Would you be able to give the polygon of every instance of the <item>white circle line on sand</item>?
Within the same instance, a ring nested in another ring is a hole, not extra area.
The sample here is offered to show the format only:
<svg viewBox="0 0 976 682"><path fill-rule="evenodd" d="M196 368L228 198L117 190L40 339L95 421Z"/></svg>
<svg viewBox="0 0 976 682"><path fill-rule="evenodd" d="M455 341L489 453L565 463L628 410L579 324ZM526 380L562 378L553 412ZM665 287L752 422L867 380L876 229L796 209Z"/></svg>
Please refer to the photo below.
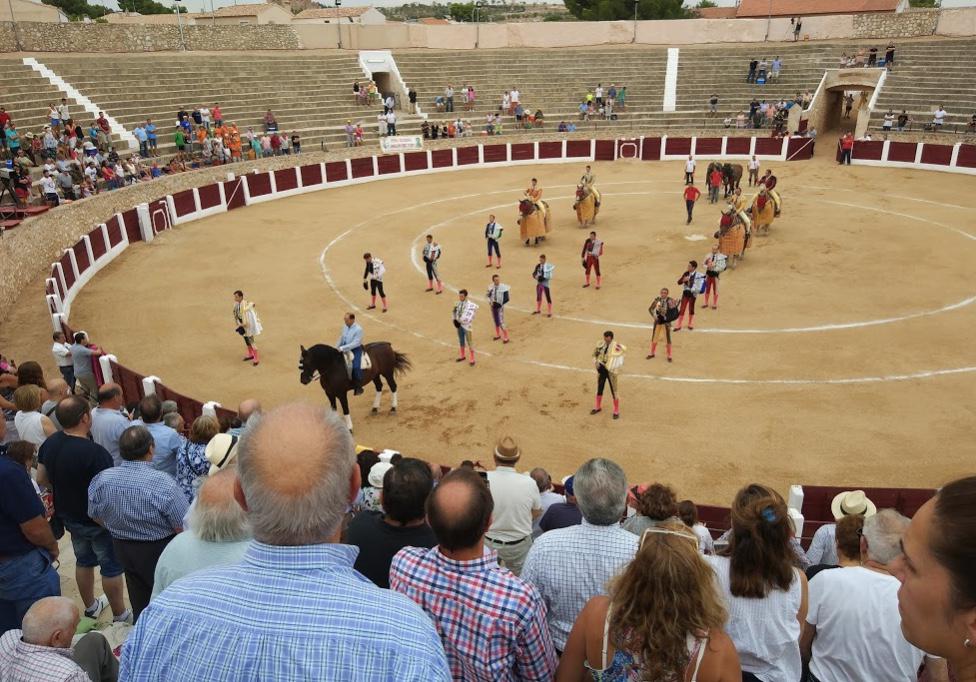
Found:
<svg viewBox="0 0 976 682"><path fill-rule="evenodd" d="M704 334L770 334L809 333L858 329L897 323L958 310L976 302L976 295L934 309L919 311L902 315L868 320L798 327L741 329L735 328L698 328L694 331ZM427 234L458 219L511 206L511 202L507 203L484 207L453 216L445 220L427 227L412 240L410 250L411 263L420 275L427 275L419 260L417 245ZM553 318L605 327L651 330L654 324L588 318L554 313ZM963 230L915 216L886 210L864 207L874 211L891 214L944 228L975 241L975 236ZM635 192L603 193L606 197L637 195L666 194L680 194L680 192L656 192ZM507 309L530 315L532 310L509 303ZM863 207L841 202L824 201L839 206L859 208ZM456 293L459 288L445 281L444 287ZM550 197L552 201L575 198L571 196ZM485 296L472 296L485 301ZM618 183L608 183L607 186ZM500 192L485 193L496 194Z"/></svg>
<svg viewBox="0 0 976 682"><path fill-rule="evenodd" d="M916 380L976 372L976 366L917 371L912 373L824 379L801 378L763 379L725 379L710 377L679 377L637 373L626 373L622 376L646 380L676 383L734 385L777 385L796 386L865 384ZM326 256L330 250L352 232L373 221L406 211L454 200L462 197L451 197L433 200L373 216L349 228L332 239L320 253L319 262L323 278L333 293L352 310L359 311L364 310L342 293L332 277L326 262ZM366 313L362 316L381 324L442 347L452 348L453 344L396 324L379 315ZM512 359L522 364L564 371L591 374L594 370L562 364L545 362L517 357ZM505 193L511 190L499 190L465 197ZM478 354L492 357L492 353L478 349ZM632 181L618 184L634 184Z"/></svg>

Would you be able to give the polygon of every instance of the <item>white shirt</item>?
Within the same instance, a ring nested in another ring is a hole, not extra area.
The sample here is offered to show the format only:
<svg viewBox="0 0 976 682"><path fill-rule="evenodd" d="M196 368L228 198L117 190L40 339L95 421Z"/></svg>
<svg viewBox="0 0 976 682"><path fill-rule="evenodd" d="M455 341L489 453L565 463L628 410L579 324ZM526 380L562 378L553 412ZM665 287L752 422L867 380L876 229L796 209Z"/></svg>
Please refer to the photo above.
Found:
<svg viewBox="0 0 976 682"><path fill-rule="evenodd" d="M520 100L520 93L517 89L513 89L510 94L511 102L514 103L518 103Z"/></svg>
<svg viewBox="0 0 976 682"><path fill-rule="evenodd" d="M760 163L757 158L756 160L751 160L748 162L748 166L750 170L758 170L760 167Z"/></svg>
<svg viewBox="0 0 976 682"><path fill-rule="evenodd" d="M686 163L685 170L688 174L694 172L696 165L694 160L688 160Z"/></svg>
<svg viewBox="0 0 976 682"><path fill-rule="evenodd" d="M534 541L527 557L520 578L536 586L547 606L547 620L555 648L564 650L571 629L581 610L592 597L606 593L606 584L634 558L640 539L615 523L609 526L594 526L584 519L579 525L549 531Z"/></svg>
<svg viewBox="0 0 976 682"><path fill-rule="evenodd" d="M889 113L884 116L884 121L883 126L889 128L893 125L895 118L894 114Z"/></svg>
<svg viewBox="0 0 976 682"><path fill-rule="evenodd" d="M16 431L17 429L18 439L30 442L37 446L43 444L47 437L43 430L42 421L43 415L38 411L27 412L19 411L15 413L14 420Z"/></svg>
<svg viewBox="0 0 976 682"><path fill-rule="evenodd" d="M720 593L724 595L729 611L729 620L725 629L738 651L742 670L756 675L766 682L795 682L801 677L801 662L799 646L800 626L797 616L801 605L802 591L799 571L794 568L794 579L788 591L775 589L762 599L732 596L730 586L730 558L712 555L703 557L712 565L717 577Z"/></svg>
<svg viewBox="0 0 976 682"><path fill-rule="evenodd" d="M838 556L836 550L836 524L826 524L817 529L813 537L806 555L811 565L823 564L832 565L839 565Z"/></svg>
<svg viewBox="0 0 976 682"><path fill-rule="evenodd" d="M41 178L40 182L42 189L45 194L56 194L57 190L55 180L49 176L46 176Z"/></svg>
<svg viewBox="0 0 976 682"><path fill-rule="evenodd" d="M494 471L488 471L488 482L494 502L493 521L486 535L492 539L506 542L515 541L531 535L533 522L532 511L541 509L540 495L535 481L527 475L519 473L511 466L497 466Z"/></svg>
<svg viewBox="0 0 976 682"><path fill-rule="evenodd" d="M396 120L396 116L394 112L391 111L386 114L386 122L389 124L395 124L397 119Z"/></svg>
<svg viewBox="0 0 976 682"><path fill-rule="evenodd" d="M73 363L70 357L70 347L68 344L64 343L55 342L52 347L52 353L56 362L59 367L73 367Z"/></svg>
<svg viewBox="0 0 976 682"><path fill-rule="evenodd" d="M714 543L711 534L705 526L700 523L696 523L691 530L699 537L699 549L702 554L712 554L714 551Z"/></svg>
<svg viewBox="0 0 976 682"><path fill-rule="evenodd" d="M939 109L934 112L934 121L940 124L943 123L943 120L946 114L945 110Z"/></svg>
<svg viewBox="0 0 976 682"><path fill-rule="evenodd" d="M603 99L604 91L602 87L597 87L595 91L595 98L599 98Z"/></svg>
<svg viewBox="0 0 976 682"><path fill-rule="evenodd" d="M540 493L541 513L533 522L533 537L537 537L543 533L539 525L539 523L549 507L556 503L563 503L566 501L565 496L555 493L551 489ZM492 300L491 293L495 286L489 287L489 300Z"/></svg>
<svg viewBox="0 0 976 682"><path fill-rule="evenodd" d="M907 642L902 634L897 595L900 584L897 579L889 575L858 566L821 571L810 583L807 622L817 628L812 650L811 671L819 680L870 680L874 682L913 682L925 654Z"/></svg>
<svg viewBox="0 0 976 682"><path fill-rule="evenodd" d="M210 122L211 118L211 113L209 108L203 107L199 110L201 117L202 121L206 122Z"/></svg>

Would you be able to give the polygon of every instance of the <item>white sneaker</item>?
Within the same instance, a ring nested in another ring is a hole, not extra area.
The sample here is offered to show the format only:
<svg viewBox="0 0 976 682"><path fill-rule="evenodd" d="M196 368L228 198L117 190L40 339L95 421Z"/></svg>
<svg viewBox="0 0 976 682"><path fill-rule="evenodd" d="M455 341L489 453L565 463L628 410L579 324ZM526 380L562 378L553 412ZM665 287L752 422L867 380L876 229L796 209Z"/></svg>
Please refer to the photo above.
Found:
<svg viewBox="0 0 976 682"><path fill-rule="evenodd" d="M84 612L85 616L96 620L102 612L109 606L109 602L106 596L104 594L97 598L94 604L86 608Z"/></svg>
<svg viewBox="0 0 976 682"><path fill-rule="evenodd" d="M128 609L120 615L113 618L113 623L124 623L129 625L133 625L133 614L131 610L132 609Z"/></svg>

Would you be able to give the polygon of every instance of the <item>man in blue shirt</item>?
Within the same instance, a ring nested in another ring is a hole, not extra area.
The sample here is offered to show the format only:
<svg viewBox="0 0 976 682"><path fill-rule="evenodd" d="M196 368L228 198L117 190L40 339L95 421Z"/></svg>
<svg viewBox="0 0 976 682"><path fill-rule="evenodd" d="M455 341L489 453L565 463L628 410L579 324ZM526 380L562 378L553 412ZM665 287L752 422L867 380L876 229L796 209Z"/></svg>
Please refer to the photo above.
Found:
<svg viewBox="0 0 976 682"><path fill-rule="evenodd" d="M94 403L97 395L97 387L93 364L93 359L102 353L97 346L90 348L90 341L85 332L75 332L74 341L70 349L76 382L81 384L83 393L90 403Z"/></svg>
<svg viewBox="0 0 976 682"><path fill-rule="evenodd" d="M353 356L352 371L352 381L354 388L354 395L360 395L364 392L361 383L361 367L363 348L362 342L363 336L363 328L356 322L354 313L347 313L344 317L344 327L337 345L338 350L343 353L351 352Z"/></svg>
<svg viewBox="0 0 976 682"><path fill-rule="evenodd" d="M103 384L98 391L98 406L91 411L92 422L90 431L93 441L107 450L111 457L114 465L119 465L122 461L119 451L119 439L121 435L128 427L132 425L127 415L123 414L124 398L121 387L117 384Z"/></svg>
<svg viewBox="0 0 976 682"><path fill-rule="evenodd" d="M184 516L189 506L185 495L175 479L153 467L153 437L145 425L134 425L125 430L118 441L123 464L102 471L93 478L88 489L88 517L108 529L111 535L116 557L123 567L133 616L137 623L142 611L149 603L158 558L167 545L182 529Z"/></svg>
<svg viewBox="0 0 976 682"><path fill-rule="evenodd" d="M152 156L157 156L157 146L158 142L157 133L157 126L153 123L151 119L147 119L144 127L147 137L149 150Z"/></svg>
<svg viewBox="0 0 976 682"><path fill-rule="evenodd" d="M441 641L429 617L407 597L377 587L353 569L357 548L338 544L344 513L361 486L352 438L341 417L331 411L310 405L292 404L267 413L240 438L235 496L251 523L254 539L240 564L198 571L175 582L154 600L126 641L122 652L120 680L268 680L292 682L315 679L372 682L438 682L451 680Z"/></svg>
<svg viewBox="0 0 976 682"><path fill-rule="evenodd" d="M176 455L186 440L173 429L162 422L162 403L156 395L151 394L144 397L139 404L139 412L142 419L133 423L142 424L149 430L154 442L154 453L152 461L153 467L170 475L175 479L176 473Z"/></svg>
<svg viewBox="0 0 976 682"><path fill-rule="evenodd" d="M15 628L20 628L24 615L33 603L44 597L60 595L60 580L51 563L59 556L58 544L53 535L45 515L44 507L34 489L29 475L23 466L4 456L0 458L0 633Z"/></svg>
<svg viewBox="0 0 976 682"><path fill-rule="evenodd" d="M144 158L148 157L149 153L148 146L148 134L141 124L137 124L133 131L133 136L139 141L140 156Z"/></svg>

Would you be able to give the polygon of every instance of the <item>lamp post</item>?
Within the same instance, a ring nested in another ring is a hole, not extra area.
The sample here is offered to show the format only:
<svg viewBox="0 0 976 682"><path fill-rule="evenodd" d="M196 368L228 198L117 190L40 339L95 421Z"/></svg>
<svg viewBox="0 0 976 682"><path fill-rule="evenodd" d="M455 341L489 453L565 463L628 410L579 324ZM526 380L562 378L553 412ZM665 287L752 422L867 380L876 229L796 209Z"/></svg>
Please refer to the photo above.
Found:
<svg viewBox="0 0 976 682"><path fill-rule="evenodd" d="M10 13L10 19L12 27L14 33L16 48L19 53L22 49L22 48L16 21L15 18L12 0L8 0L8 5Z"/></svg>
<svg viewBox="0 0 976 682"><path fill-rule="evenodd" d="M185 52L186 48L186 45L182 23L182 16L181 8L179 4L175 4L174 6L176 10L178 19L178 24L180 39L181 47ZM183 0L174 0L174 3L179 3Z"/></svg>
<svg viewBox="0 0 976 682"><path fill-rule="evenodd" d="M210 0L211 8L212 26L216 26L215 15L215 11L214 4L213 0Z"/></svg>
<svg viewBox="0 0 976 682"><path fill-rule="evenodd" d="M764 42L768 41L771 28L772 4L772 0L768 0L768 9L767 20L766 33L764 38Z"/></svg>
<svg viewBox="0 0 976 682"><path fill-rule="evenodd" d="M476 24L476 35L475 48L478 49L480 42L480 31L481 9L486 4L484 0L477 0L474 9L474 17Z"/></svg>
<svg viewBox="0 0 976 682"><path fill-rule="evenodd" d="M639 0L634 0L634 26L633 30L632 43L636 43L637 32L638 16Z"/></svg>

